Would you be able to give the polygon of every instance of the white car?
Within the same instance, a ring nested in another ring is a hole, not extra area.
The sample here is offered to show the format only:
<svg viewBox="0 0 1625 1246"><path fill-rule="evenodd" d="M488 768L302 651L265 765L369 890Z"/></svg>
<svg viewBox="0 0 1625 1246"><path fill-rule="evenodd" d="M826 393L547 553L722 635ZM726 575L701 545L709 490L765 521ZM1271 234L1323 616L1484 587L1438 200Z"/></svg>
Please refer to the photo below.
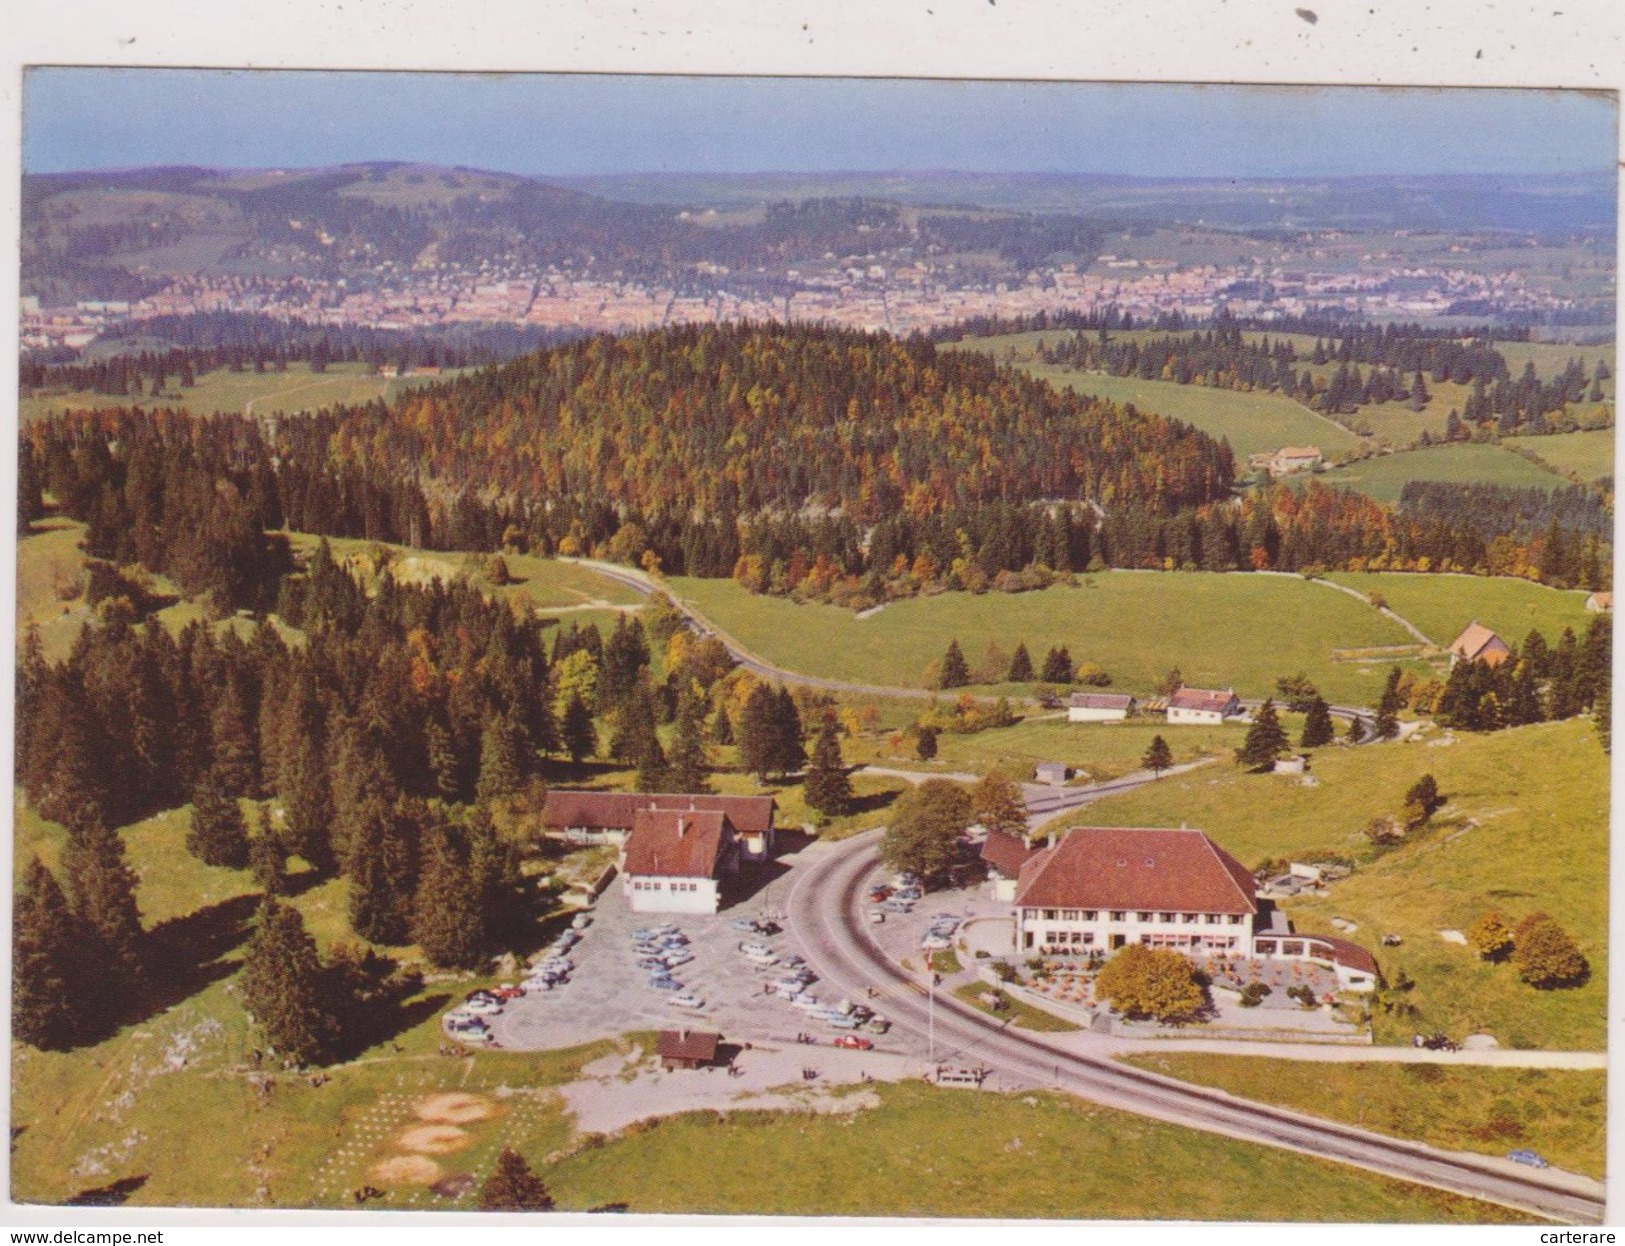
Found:
<svg viewBox="0 0 1625 1246"><path fill-rule="evenodd" d="M503 1010L500 1002L487 998L477 997L464 1001L457 1010L458 1012L481 1016L496 1015Z"/></svg>
<svg viewBox="0 0 1625 1246"><path fill-rule="evenodd" d="M803 993L791 998L789 1002L794 1006L805 1011L813 1011L822 1009L826 1006L814 995Z"/></svg>
<svg viewBox="0 0 1625 1246"><path fill-rule="evenodd" d="M705 1005L705 1001L691 992L684 992L671 997L666 1001L668 1006L693 1010L702 1009Z"/></svg>
<svg viewBox="0 0 1625 1246"><path fill-rule="evenodd" d="M952 947L952 940L946 936L938 935L929 935L922 940L920 946L923 950L932 951L946 950Z"/></svg>
<svg viewBox="0 0 1625 1246"><path fill-rule="evenodd" d="M593 919L591 915L586 913L579 913L572 919L571 928L578 931L582 930L591 925Z"/></svg>
<svg viewBox="0 0 1625 1246"><path fill-rule="evenodd" d="M694 959L693 955L685 951L674 951L666 954L661 958L670 969L690 962Z"/></svg>
<svg viewBox="0 0 1625 1246"><path fill-rule="evenodd" d="M774 955L773 950L770 946L759 941L747 941L739 943L738 950L749 957L761 956L769 956Z"/></svg>

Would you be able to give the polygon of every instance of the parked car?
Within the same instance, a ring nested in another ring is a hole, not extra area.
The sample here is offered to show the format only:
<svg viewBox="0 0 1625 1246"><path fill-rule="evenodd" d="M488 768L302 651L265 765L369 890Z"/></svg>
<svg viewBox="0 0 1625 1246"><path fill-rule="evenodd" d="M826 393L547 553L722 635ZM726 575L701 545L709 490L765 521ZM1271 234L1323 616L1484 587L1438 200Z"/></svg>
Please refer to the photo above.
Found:
<svg viewBox="0 0 1625 1246"><path fill-rule="evenodd" d="M736 930L748 933L754 933L757 929L757 924L755 920L750 918L741 917L730 920L729 926Z"/></svg>
<svg viewBox="0 0 1625 1246"><path fill-rule="evenodd" d="M669 998L666 1002L668 1006L695 1010L702 1009L705 1005L705 1001L692 992L683 992Z"/></svg>
<svg viewBox="0 0 1625 1246"><path fill-rule="evenodd" d="M868 911L868 920L874 924L883 924L886 920L886 913L882 910L878 908L873 908Z"/></svg>
<svg viewBox="0 0 1625 1246"><path fill-rule="evenodd" d="M846 1030L854 1030L860 1027L863 1023L856 1015L838 1015L828 1019L827 1023L834 1028Z"/></svg>
<svg viewBox="0 0 1625 1246"><path fill-rule="evenodd" d="M782 929L777 923L769 919L757 920L756 927L757 932L763 936L770 937L780 933Z"/></svg>
<svg viewBox="0 0 1625 1246"><path fill-rule="evenodd" d="M591 915L587 913L578 913L572 920L571 925L572 929L578 930L583 930L592 924L593 919Z"/></svg>
<svg viewBox="0 0 1625 1246"><path fill-rule="evenodd" d="M667 961L660 957L643 957L636 960L636 967L649 972L663 972L670 967Z"/></svg>
<svg viewBox="0 0 1625 1246"><path fill-rule="evenodd" d="M789 1002L794 1006L804 1011L813 1012L825 1008L817 996L803 992L791 998Z"/></svg>
<svg viewBox="0 0 1625 1246"><path fill-rule="evenodd" d="M667 975L657 975L650 978L649 983L654 989L665 991L683 991L683 983Z"/></svg>
<svg viewBox="0 0 1625 1246"><path fill-rule="evenodd" d="M1535 1151L1525 1148L1519 1148L1509 1152L1507 1158L1511 1161L1531 1167L1543 1169L1549 1167L1548 1161Z"/></svg>
<svg viewBox="0 0 1625 1246"><path fill-rule="evenodd" d="M742 941L738 946L738 950L747 955L773 955L773 949L768 945L758 940Z"/></svg>
<svg viewBox="0 0 1625 1246"><path fill-rule="evenodd" d="M495 1015L503 1011L502 1003L494 999L481 997L468 1000L462 1005L462 1009L477 1016Z"/></svg>
<svg viewBox="0 0 1625 1246"><path fill-rule="evenodd" d="M873 1050L873 1041L851 1033L845 1033L836 1037L833 1041L833 1045L837 1047L855 1050Z"/></svg>
<svg viewBox="0 0 1625 1246"><path fill-rule="evenodd" d="M458 1034L486 1032L489 1027L484 1021L476 1017L453 1018L449 1016L444 1020L444 1028L450 1032Z"/></svg>
<svg viewBox="0 0 1625 1246"><path fill-rule="evenodd" d="M803 967L806 963L802 956L795 954L792 954L782 957L782 963L788 966L797 967Z"/></svg>
<svg viewBox="0 0 1625 1246"><path fill-rule="evenodd" d="M883 1016L875 1015L866 1022L864 1028L873 1033L884 1034L888 1032L891 1027L889 1020Z"/></svg>
<svg viewBox="0 0 1625 1246"><path fill-rule="evenodd" d="M927 951L938 951L950 949L953 943L948 936L929 934L921 941L920 948Z"/></svg>
<svg viewBox="0 0 1625 1246"><path fill-rule="evenodd" d="M692 954L685 951L675 951L667 954L662 958L668 968L674 968L691 962L695 959Z"/></svg>
<svg viewBox="0 0 1625 1246"><path fill-rule="evenodd" d="M504 983L491 990L491 994L500 1000L505 1001L523 996L525 992L523 987L509 983Z"/></svg>
<svg viewBox="0 0 1625 1246"><path fill-rule="evenodd" d="M667 935L680 933L680 928L671 923L663 923L649 928L655 935Z"/></svg>

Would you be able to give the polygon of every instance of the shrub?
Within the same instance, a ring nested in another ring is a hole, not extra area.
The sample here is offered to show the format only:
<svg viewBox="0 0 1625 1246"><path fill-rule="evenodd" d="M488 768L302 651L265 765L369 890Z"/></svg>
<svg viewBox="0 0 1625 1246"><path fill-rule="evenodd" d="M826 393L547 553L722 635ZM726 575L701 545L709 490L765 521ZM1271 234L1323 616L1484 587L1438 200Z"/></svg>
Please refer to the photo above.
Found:
<svg viewBox="0 0 1625 1246"><path fill-rule="evenodd" d="M1580 985L1589 975L1589 964L1571 937L1545 913L1534 913L1520 921L1514 933L1512 960L1521 980L1540 990Z"/></svg>

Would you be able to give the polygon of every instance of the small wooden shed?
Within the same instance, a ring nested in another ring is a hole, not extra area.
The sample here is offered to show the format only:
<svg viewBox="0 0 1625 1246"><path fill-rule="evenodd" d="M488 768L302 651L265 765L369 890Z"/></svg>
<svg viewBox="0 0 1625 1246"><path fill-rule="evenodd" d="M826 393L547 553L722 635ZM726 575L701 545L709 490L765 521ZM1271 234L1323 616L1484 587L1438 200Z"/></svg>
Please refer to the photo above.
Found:
<svg viewBox="0 0 1625 1246"><path fill-rule="evenodd" d="M658 1033L657 1053L665 1070L692 1069L710 1066L715 1062L721 1037L718 1033L684 1030L663 1030Z"/></svg>

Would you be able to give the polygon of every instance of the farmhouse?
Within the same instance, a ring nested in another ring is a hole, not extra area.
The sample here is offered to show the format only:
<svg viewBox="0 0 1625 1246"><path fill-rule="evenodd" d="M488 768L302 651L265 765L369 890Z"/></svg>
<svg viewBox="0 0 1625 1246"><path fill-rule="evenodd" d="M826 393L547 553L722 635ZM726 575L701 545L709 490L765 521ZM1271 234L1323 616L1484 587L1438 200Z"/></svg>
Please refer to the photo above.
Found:
<svg viewBox="0 0 1625 1246"><path fill-rule="evenodd" d="M1083 692L1071 694L1068 703L1068 721L1073 722L1123 721L1133 712L1137 703L1133 695Z"/></svg>
<svg viewBox="0 0 1625 1246"><path fill-rule="evenodd" d="M1268 465L1272 475L1280 476L1317 468L1322 464L1323 456L1318 447L1285 447L1278 450L1269 458Z"/></svg>
<svg viewBox="0 0 1625 1246"><path fill-rule="evenodd" d="M720 906L721 877L737 872L740 852L737 837L728 816L722 812L641 809L634 816L633 825L619 858L623 892L634 912L671 912L715 914Z"/></svg>
<svg viewBox="0 0 1625 1246"><path fill-rule="evenodd" d="M573 843L625 843L639 810L682 810L692 812L716 812L726 814L737 836L743 860L755 862L768 859L773 850L776 804L773 797L720 796L703 794L660 794L597 792L562 789L547 792L542 819L547 832Z"/></svg>
<svg viewBox="0 0 1625 1246"><path fill-rule="evenodd" d="M1240 712L1240 703L1232 690L1219 691L1181 687L1168 699L1166 714L1168 723L1203 724L1219 724L1226 718Z"/></svg>
<svg viewBox="0 0 1625 1246"><path fill-rule="evenodd" d="M1131 943L1178 950L1189 956L1302 960L1332 968L1344 990L1373 991L1379 974L1374 957L1357 944L1330 936L1296 934L1286 916L1267 902L1259 904L1254 876L1199 829L1081 828L1072 829L1056 844L1030 855L1019 866L1014 895L1016 944L1020 952L1053 955L1108 953ZM1002 845L995 853L1012 863L1015 855Z"/></svg>
<svg viewBox="0 0 1625 1246"><path fill-rule="evenodd" d="M710 1066L716 1061L721 1036L713 1032L683 1030L659 1030L656 1050L664 1070L693 1069Z"/></svg>
<svg viewBox="0 0 1625 1246"><path fill-rule="evenodd" d="M1017 884L1022 867L1034 854L1034 849L1023 839L1000 830L994 830L989 832L981 847L980 857L987 867L992 900L1009 903L1015 899Z"/></svg>
<svg viewBox="0 0 1625 1246"><path fill-rule="evenodd" d="M1452 667L1458 662L1482 662L1491 667L1497 667L1511 656L1510 647L1493 631L1474 620L1450 646L1451 663Z"/></svg>

